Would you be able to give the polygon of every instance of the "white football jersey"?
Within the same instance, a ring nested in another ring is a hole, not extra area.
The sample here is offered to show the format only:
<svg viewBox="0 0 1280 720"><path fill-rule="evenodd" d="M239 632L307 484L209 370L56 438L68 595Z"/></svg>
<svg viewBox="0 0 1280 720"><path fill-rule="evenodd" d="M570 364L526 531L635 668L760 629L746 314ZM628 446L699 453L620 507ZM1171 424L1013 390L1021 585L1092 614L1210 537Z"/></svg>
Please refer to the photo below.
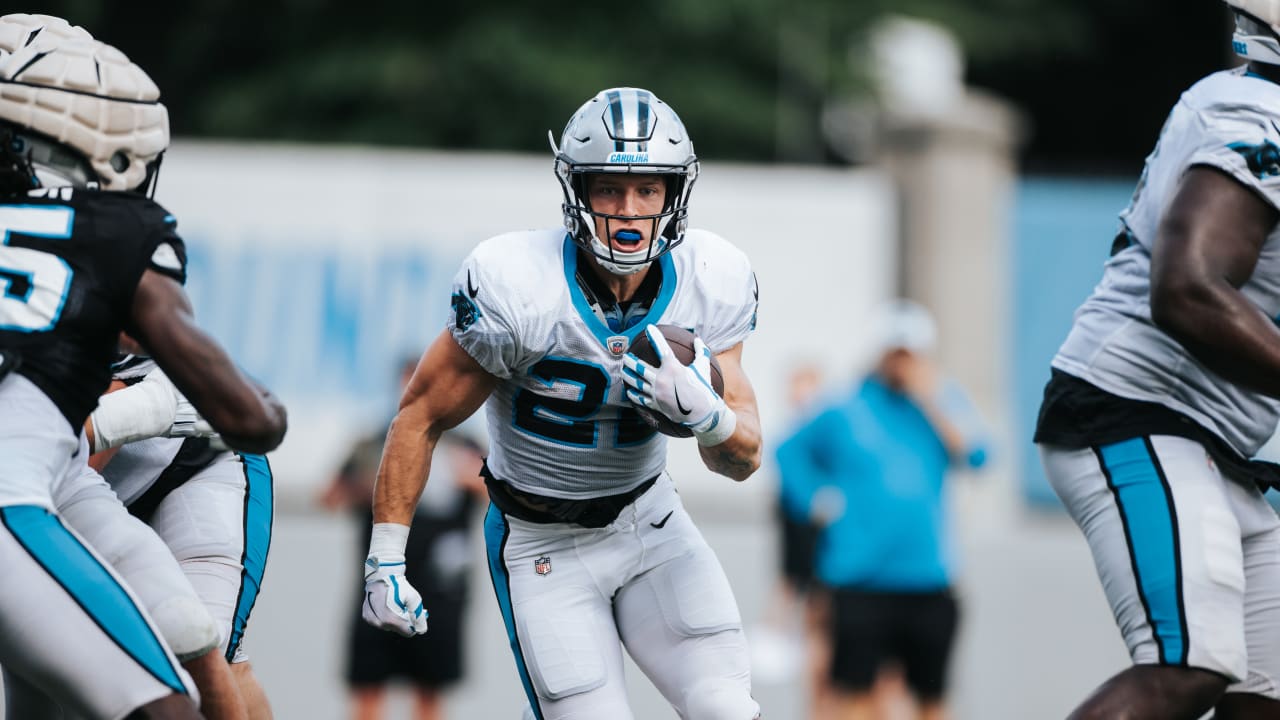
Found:
<svg viewBox="0 0 1280 720"><path fill-rule="evenodd" d="M1280 402L1230 383L1199 363L1181 345L1153 324L1150 307L1150 263L1158 226L1183 174L1194 165L1215 167L1280 209L1280 86L1237 69L1208 75L1184 93L1168 118L1128 208L1121 213L1121 235L1129 244L1106 263L1102 280L1076 314L1072 330L1052 362L1053 366L1123 398L1160 403L1185 415L1222 438L1244 457L1252 457L1275 430ZM1240 291L1270 317L1280 315L1280 232L1278 228L1267 238L1253 273Z"/></svg>
<svg viewBox="0 0 1280 720"><path fill-rule="evenodd" d="M462 348L501 382L485 404L491 445L487 464L495 476L524 491L566 499L582 499L625 492L663 471L666 460L665 438L645 424L625 397L621 362L630 342L648 324L671 324L693 330L715 354L741 343L754 327L757 290L747 256L719 236L700 230L687 231L684 242L654 262L662 271L661 287L644 321L623 332L614 332L595 314L575 277L578 270L578 247L562 229L504 234L481 243L465 261L454 282L449 330Z"/></svg>

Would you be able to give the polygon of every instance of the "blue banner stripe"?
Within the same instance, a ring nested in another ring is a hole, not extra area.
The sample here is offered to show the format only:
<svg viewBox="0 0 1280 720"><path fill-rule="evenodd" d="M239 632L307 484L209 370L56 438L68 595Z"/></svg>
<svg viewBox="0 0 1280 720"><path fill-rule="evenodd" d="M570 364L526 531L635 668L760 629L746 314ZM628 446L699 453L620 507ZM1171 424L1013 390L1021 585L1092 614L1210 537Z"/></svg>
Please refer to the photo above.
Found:
<svg viewBox="0 0 1280 720"><path fill-rule="evenodd" d="M1180 549L1175 509L1170 491L1147 438L1135 438L1098 448L1105 476L1116 500L1125 531L1138 590L1160 651L1161 663L1171 665L1186 665L1188 641L1184 603L1181 584Z"/></svg>
<svg viewBox="0 0 1280 720"><path fill-rule="evenodd" d="M246 483L244 518L244 549L242 557L242 580L225 657L230 663L242 641L247 623L261 588L271 541L273 518L273 476L266 456L243 453L240 457L243 464Z"/></svg>
<svg viewBox="0 0 1280 720"><path fill-rule="evenodd" d="M505 566L503 555L509 531L504 515L491 502L484 520L484 534L491 578L498 603L508 633L509 643L514 655L521 682L536 720L544 720L521 649L515 622L509 588L510 578Z"/></svg>
<svg viewBox="0 0 1280 720"><path fill-rule="evenodd" d="M650 93L642 91L636 91L638 122L638 137L642 138L638 144L637 150L640 152L647 152L647 139L651 137L653 133L653 129L651 125L650 103L652 96Z"/></svg>
<svg viewBox="0 0 1280 720"><path fill-rule="evenodd" d="M111 639L119 647L155 678L176 693L187 695L187 690L162 642L135 603L115 578L62 523L60 519L45 508L34 506L8 506L0 509L0 519L27 551Z"/></svg>

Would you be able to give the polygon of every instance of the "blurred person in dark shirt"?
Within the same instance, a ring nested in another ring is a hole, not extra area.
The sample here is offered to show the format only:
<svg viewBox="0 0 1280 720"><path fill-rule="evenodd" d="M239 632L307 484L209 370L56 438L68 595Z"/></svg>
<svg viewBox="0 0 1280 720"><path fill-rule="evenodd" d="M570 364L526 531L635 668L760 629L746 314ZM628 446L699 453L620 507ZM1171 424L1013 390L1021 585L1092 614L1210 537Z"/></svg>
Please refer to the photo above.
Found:
<svg viewBox="0 0 1280 720"><path fill-rule="evenodd" d="M443 691L460 681L463 673L462 637L469 571L475 555L470 536L480 502L486 493L480 471L483 450L479 440L464 427L445 434L433 459L432 482L421 499L412 524L406 554L407 575L424 596L431 613L431 633L408 638L376 629L361 620L360 605L365 601L362 582L355 596L348 643L345 676L352 698L353 720L376 720L383 717L388 687L395 680L411 685L414 696L413 720L439 720L444 717ZM361 548L372 527L372 493L387 430L386 426L355 442L334 477L321 495L320 502L330 510L348 509L359 518ZM402 390L416 368L416 357L402 364L399 382Z"/></svg>

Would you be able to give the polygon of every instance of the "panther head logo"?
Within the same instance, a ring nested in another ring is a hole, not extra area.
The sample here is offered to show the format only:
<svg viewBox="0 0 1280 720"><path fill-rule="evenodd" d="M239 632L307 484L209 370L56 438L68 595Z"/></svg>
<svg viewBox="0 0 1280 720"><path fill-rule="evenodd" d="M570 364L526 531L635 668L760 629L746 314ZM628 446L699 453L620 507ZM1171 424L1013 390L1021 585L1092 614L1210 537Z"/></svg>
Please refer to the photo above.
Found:
<svg viewBox="0 0 1280 720"><path fill-rule="evenodd" d="M1233 143L1227 146L1243 157L1251 173L1261 180L1268 178L1280 176L1280 148L1269 140L1265 140L1261 143L1254 145L1241 142Z"/></svg>
<svg viewBox="0 0 1280 720"><path fill-rule="evenodd" d="M451 300L451 306L454 313L454 325L459 330L465 330L472 326L481 316L481 312L473 300L461 291L452 293Z"/></svg>

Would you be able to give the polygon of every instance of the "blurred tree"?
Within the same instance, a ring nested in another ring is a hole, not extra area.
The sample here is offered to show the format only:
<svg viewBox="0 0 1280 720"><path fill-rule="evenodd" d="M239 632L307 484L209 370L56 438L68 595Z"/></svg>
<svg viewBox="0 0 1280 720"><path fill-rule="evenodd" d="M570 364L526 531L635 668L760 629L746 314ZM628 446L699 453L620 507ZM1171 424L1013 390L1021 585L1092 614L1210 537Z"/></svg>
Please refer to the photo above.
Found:
<svg viewBox="0 0 1280 720"><path fill-rule="evenodd" d="M1141 157L1179 89L1223 60L1226 30L1220 5L1202 0L1171 0L1156 11L1143 0L723 0L656 0L634 7L597 3L534 3L494 0L465 3L417 3L395 0L360 5L334 0L196 0L182 4L145 0L109 4L104 0L33 0L28 11L61 14L122 49L149 71L162 89L176 135L544 151L546 128L558 132L574 107L604 86L637 85L652 89L679 109L705 158L830 161L818 117L829 97L865 93L868 84L849 49L874 19L887 12L936 19L956 32L967 50L973 82L990 87L1028 108L1037 129L1029 150L1032 163L1051 165L1068 161L1128 168Z"/></svg>
<svg viewBox="0 0 1280 720"><path fill-rule="evenodd" d="M1116 172L1135 179L1167 115L1184 89L1206 74L1240 62L1230 51L1231 17L1223 3L1203 0L1169 0L1160 4L1130 0L1071 0L1074 19L1068 26L1062 18L1046 17L1043 25L1022 27L1017 38L1006 38L1013 53L985 54L976 35L969 37L971 81L1015 100L1033 119L1033 134L1026 155L1029 170ZM1050 40L1040 43L1039 32ZM1017 4L1017 0L1004 0L1004 4Z"/></svg>

